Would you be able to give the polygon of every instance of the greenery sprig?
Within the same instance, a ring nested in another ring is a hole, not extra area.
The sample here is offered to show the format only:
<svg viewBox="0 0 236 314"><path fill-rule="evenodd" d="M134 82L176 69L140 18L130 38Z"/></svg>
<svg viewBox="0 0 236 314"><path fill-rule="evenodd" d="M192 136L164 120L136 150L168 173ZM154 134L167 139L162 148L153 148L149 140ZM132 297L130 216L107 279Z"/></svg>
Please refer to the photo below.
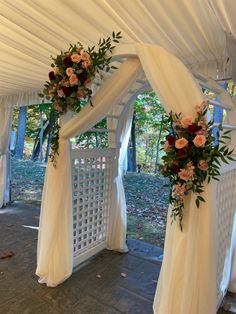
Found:
<svg viewBox="0 0 236 314"><path fill-rule="evenodd" d="M228 163L235 160L232 156L233 151L228 148L226 141L230 139L230 130L222 132L222 126L219 127L219 131L217 135L218 139L218 144L214 145L215 139L212 132L214 125L213 121L206 122L205 116L208 108L208 102L203 100L202 104L196 106L196 117L191 116L183 117L181 113L177 114L172 112L164 117L165 123L168 127L169 134L166 138L163 149L166 153L163 158L163 165L161 169L162 174L169 178L171 188L169 198L169 202L172 206L172 217L174 221L178 218L181 231L183 227L182 223L184 212L184 200L187 195L192 192L196 194L196 207L199 208L201 203L206 201L201 195L204 191L204 183L206 179L208 183L213 179L219 181L221 163Z"/></svg>

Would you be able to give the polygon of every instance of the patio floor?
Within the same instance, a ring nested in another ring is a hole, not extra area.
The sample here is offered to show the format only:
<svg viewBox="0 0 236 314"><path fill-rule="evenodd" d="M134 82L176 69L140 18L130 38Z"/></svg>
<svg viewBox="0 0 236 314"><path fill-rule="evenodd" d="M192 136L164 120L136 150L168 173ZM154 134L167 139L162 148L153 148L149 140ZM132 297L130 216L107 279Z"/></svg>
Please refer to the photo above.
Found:
<svg viewBox="0 0 236 314"><path fill-rule="evenodd" d="M43 314L57 313L70 314L74 313L85 314L113 314L117 313L146 314L152 313L152 304L161 264L158 258L162 253L162 249L140 241L128 240L129 253L121 254L105 250L91 260L61 285L55 288L48 288L44 285L38 284L35 274L36 260L37 230L23 226L38 226L39 214L39 206L18 202L11 206L0 210L0 256L6 251L15 252L12 258L0 259L0 313L6 313L22 314L26 313ZM222 311L218 314L230 313Z"/></svg>

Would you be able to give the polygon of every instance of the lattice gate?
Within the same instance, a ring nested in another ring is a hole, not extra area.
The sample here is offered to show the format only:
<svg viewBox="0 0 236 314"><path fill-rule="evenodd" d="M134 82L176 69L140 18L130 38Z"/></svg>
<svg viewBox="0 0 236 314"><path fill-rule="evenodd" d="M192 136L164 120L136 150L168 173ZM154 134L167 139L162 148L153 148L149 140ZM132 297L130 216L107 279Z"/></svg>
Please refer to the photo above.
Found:
<svg viewBox="0 0 236 314"><path fill-rule="evenodd" d="M234 162L229 165L225 165L221 170L221 176L220 180L216 185L216 209L217 223L216 228L217 260L217 300L217 308L219 308L225 294L226 294L229 281L230 267L231 258L230 253L230 248L232 241L232 230L234 219L235 210L236 202L236 163Z"/></svg>
<svg viewBox="0 0 236 314"><path fill-rule="evenodd" d="M114 176L113 172L116 155L116 149L108 148L110 149L86 149L72 150L72 174L73 196L73 237L74 259L74 266L76 266L106 247L107 242L109 219L109 211L111 206L112 190Z"/></svg>

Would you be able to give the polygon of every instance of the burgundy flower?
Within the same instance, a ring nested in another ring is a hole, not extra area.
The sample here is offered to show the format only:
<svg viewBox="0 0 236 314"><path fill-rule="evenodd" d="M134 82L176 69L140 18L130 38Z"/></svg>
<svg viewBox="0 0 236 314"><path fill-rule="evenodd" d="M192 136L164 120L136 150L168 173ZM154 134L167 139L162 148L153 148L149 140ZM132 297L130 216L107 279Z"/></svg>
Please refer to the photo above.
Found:
<svg viewBox="0 0 236 314"><path fill-rule="evenodd" d="M62 89L66 97L70 96L70 95L73 91L73 89L69 87L63 86Z"/></svg>
<svg viewBox="0 0 236 314"><path fill-rule="evenodd" d="M190 124L187 128L187 131L191 133L195 133L199 131L199 129L200 131L202 127L197 125L198 124L192 124L191 126Z"/></svg>
<svg viewBox="0 0 236 314"><path fill-rule="evenodd" d="M174 145L175 143L175 139L172 135L168 135L166 138L167 142L168 140L169 145Z"/></svg>
<svg viewBox="0 0 236 314"><path fill-rule="evenodd" d="M50 81L55 80L55 75L53 71L49 72L49 79L52 80Z"/></svg>
<svg viewBox="0 0 236 314"><path fill-rule="evenodd" d="M73 65L73 63L70 56L69 56L65 57L65 59L63 60L63 64L67 67L66 68L74 66Z"/></svg>
<svg viewBox="0 0 236 314"><path fill-rule="evenodd" d="M184 158L188 156L188 151L189 151L188 147L184 147L186 148L178 149L177 152L177 156L180 158Z"/></svg>
<svg viewBox="0 0 236 314"><path fill-rule="evenodd" d="M176 174L180 171L180 167L178 165L174 164L172 167L172 171Z"/></svg>
<svg viewBox="0 0 236 314"><path fill-rule="evenodd" d="M79 81L83 84L87 79L87 75L86 74L82 72L83 73L81 73L77 76Z"/></svg>

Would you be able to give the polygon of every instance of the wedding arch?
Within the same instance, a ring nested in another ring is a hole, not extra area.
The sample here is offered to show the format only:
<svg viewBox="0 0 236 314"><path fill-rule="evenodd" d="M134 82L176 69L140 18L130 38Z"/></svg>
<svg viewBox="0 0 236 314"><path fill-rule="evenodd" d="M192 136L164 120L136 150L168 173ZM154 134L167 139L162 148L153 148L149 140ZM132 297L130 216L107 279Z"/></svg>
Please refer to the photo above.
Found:
<svg viewBox="0 0 236 314"><path fill-rule="evenodd" d="M48 55L56 53L79 39L85 44L95 43L98 37L107 34L112 29L121 31L124 37L124 43L133 43L133 46L121 46L116 50L115 57L119 65L118 70L106 80L92 100L94 106L87 105L77 116L71 117L69 113L61 119L60 153L56 169L49 163L45 180L38 247L38 260L37 275L49 286L56 286L70 276L74 267L105 247L122 252L126 252L126 208L122 180L123 158L131 123L132 103L137 93L149 85L159 96L167 111L173 110L187 115L192 113L194 106L203 100L201 87L212 90L220 101L211 101L212 105L224 108L228 115L223 128L232 129L231 146L236 147L236 113L234 100L217 83L203 75L236 81L236 33L234 21L234 2L217 0L149 1L88 1L86 5L74 0L69 4L63 1L1 1L0 60L1 68L0 101L0 208L9 201L8 145L11 126L12 107L41 102L38 95L49 67ZM183 233L179 229L178 224L171 224L168 217L163 263L154 304L154 314L214 314L228 288L236 293L236 221L234 217L236 194L236 166L233 162L220 169L221 181L205 187L205 202L197 211L192 196L187 199ZM71 151L69 139L92 128L105 116L108 122L108 129L95 131L108 133L109 149L92 151L84 150ZM161 46L134 44L136 42L154 43ZM98 18L94 19L94 11ZM168 49L169 53L160 46Z"/></svg>
<svg viewBox="0 0 236 314"><path fill-rule="evenodd" d="M197 74L193 75L180 60L161 47L152 45L136 44L137 45L117 47L114 58L120 63L119 68L104 83L92 99L93 107L89 103L74 117L69 113L62 117L61 122L59 153L56 169L51 162L47 166L42 202L38 246L38 263L36 273L40 278L39 282L54 287L70 277L74 267L104 248L126 253L126 208L122 178L122 168L124 156L127 147L132 115L132 103L139 92L150 85L160 98L167 112L171 110L188 115L192 113L195 105L202 102L204 96L201 90L201 86L212 90L219 96L220 102L211 101L213 105L223 107L231 113L235 112L235 106L226 91L213 81ZM235 239L235 229L232 237L233 220L235 201L235 188L236 163L222 169L222 181L217 184L206 185L204 195L206 203L196 210L193 196L189 197L185 205L184 232L179 231L178 224L171 224L170 216L168 218L163 262L154 303L154 313L199 313L204 314L215 313L227 289L230 279L230 269L233 251L232 243ZM109 149L85 150L71 150L68 140L89 130L106 116L108 123L107 130L96 130L108 133ZM235 130L233 115L228 115L230 124L223 127ZM234 135L230 143L234 146Z"/></svg>

